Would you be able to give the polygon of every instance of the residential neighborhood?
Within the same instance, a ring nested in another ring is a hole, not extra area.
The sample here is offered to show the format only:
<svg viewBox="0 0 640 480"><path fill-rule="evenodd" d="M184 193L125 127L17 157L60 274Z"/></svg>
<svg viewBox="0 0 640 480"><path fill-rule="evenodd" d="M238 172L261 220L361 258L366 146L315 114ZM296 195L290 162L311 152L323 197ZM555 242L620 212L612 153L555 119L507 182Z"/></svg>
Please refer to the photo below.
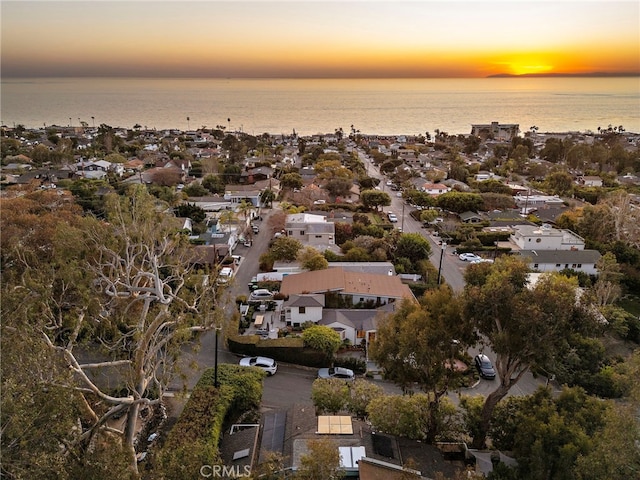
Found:
<svg viewBox="0 0 640 480"><path fill-rule="evenodd" d="M102 126L2 127L1 177L3 292L4 363L18 365L57 390L49 399L16 372L5 408L39 425L19 396L41 403L62 419L56 435L90 452L99 464L104 445L116 445L116 460L143 478L211 478L224 467L226 478L309 478L315 462L336 466L330 473L360 479L429 478L533 478L522 472L560 463L582 475L550 478L603 478L586 474L608 450L623 449L629 479L638 465L637 377L640 359L640 136L623 129L549 134L497 122L471 125L468 135L368 135L355 129L308 136L264 134L257 136L219 126L186 131ZM542 454L532 446L551 437L559 446ZM31 352L44 351L52 372L45 372ZM612 433L622 421L634 427L618 440ZM546 422L558 422L559 434L542 429ZM65 402L70 387L80 396ZM587 426L582 417L597 418Z"/></svg>

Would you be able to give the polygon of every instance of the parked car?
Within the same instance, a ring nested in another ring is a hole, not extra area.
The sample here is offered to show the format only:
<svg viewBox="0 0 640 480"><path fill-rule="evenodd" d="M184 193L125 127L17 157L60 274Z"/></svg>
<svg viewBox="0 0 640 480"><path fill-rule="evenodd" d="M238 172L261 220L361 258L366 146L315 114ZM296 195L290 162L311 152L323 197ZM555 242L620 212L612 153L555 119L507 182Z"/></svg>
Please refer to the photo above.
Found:
<svg viewBox="0 0 640 480"><path fill-rule="evenodd" d="M480 259L482 258L475 254L471 253L461 253L463 254L459 254L459 259L463 261L467 261L471 262L475 260L482 260Z"/></svg>
<svg viewBox="0 0 640 480"><path fill-rule="evenodd" d="M253 225L252 223L251 227L253 231L254 234L258 234L259 232L259 227L257 225Z"/></svg>
<svg viewBox="0 0 640 480"><path fill-rule="evenodd" d="M217 278L217 283L220 285L224 285L228 283L229 283L233 276L233 269L229 267L225 267L220 270L220 271Z"/></svg>
<svg viewBox="0 0 640 480"><path fill-rule="evenodd" d="M355 379L355 375L353 371L349 369L341 367L333 367L329 368L322 368L318 370L318 378L325 379L332 378L336 378L345 380L349 381Z"/></svg>
<svg viewBox="0 0 640 480"><path fill-rule="evenodd" d="M495 371L491 362L489 358L484 354L479 354L474 357L474 362L477 369L481 377L487 379L494 379L496 375Z"/></svg>
<svg viewBox="0 0 640 480"><path fill-rule="evenodd" d="M247 367L250 366L258 367L264 370L270 376L275 374L277 370L277 362L273 359L266 357L258 356L253 357L245 357L240 360L239 365Z"/></svg>
<svg viewBox="0 0 640 480"><path fill-rule="evenodd" d="M248 284L249 289L253 291L254 290L258 289L258 283L257 276L254 276Z"/></svg>
<svg viewBox="0 0 640 480"><path fill-rule="evenodd" d="M492 259L481 258L472 260L471 261L470 263L474 264L479 263L494 263L494 260Z"/></svg>
<svg viewBox="0 0 640 480"><path fill-rule="evenodd" d="M398 222L398 218L397 217L393 212L389 212L388 214L388 218L391 223L396 223Z"/></svg>
<svg viewBox="0 0 640 480"><path fill-rule="evenodd" d="M253 301L272 300L273 298L273 293L270 291L266 289L257 289L253 291L252 291L249 297L249 301Z"/></svg>

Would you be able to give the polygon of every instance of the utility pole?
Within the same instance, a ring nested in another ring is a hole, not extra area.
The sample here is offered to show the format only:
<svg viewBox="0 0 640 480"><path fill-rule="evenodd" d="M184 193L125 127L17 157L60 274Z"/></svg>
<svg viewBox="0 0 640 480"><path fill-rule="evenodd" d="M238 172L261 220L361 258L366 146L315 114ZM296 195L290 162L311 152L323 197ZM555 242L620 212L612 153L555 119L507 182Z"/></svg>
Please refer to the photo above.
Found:
<svg viewBox="0 0 640 480"><path fill-rule="evenodd" d="M439 267L437 281L437 285L439 286L441 282L441 276L443 259L444 253L446 249L446 242L443 242L441 246L441 254L439 263Z"/></svg>

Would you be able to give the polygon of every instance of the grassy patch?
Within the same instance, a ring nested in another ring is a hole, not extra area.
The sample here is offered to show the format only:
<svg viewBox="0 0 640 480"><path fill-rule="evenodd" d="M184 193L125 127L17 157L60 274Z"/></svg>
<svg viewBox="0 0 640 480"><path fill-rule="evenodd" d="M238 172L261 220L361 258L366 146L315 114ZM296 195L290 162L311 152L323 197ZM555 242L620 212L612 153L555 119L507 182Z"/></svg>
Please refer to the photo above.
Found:
<svg viewBox="0 0 640 480"><path fill-rule="evenodd" d="M640 296L630 295L626 295L621 299L619 300L618 305L625 310L630 313L636 316L640 316Z"/></svg>

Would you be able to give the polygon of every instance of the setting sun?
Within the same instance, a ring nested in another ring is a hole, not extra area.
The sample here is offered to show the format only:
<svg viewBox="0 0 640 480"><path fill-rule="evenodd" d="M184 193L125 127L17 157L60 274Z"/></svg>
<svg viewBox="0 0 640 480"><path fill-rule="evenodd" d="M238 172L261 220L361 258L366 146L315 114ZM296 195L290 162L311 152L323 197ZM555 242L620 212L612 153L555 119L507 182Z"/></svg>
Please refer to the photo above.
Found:
<svg viewBox="0 0 640 480"><path fill-rule="evenodd" d="M553 72L554 70L553 65L545 65L537 64L534 62L528 62L525 60L521 61L517 61L510 64L507 72L515 75L536 74L540 74Z"/></svg>

